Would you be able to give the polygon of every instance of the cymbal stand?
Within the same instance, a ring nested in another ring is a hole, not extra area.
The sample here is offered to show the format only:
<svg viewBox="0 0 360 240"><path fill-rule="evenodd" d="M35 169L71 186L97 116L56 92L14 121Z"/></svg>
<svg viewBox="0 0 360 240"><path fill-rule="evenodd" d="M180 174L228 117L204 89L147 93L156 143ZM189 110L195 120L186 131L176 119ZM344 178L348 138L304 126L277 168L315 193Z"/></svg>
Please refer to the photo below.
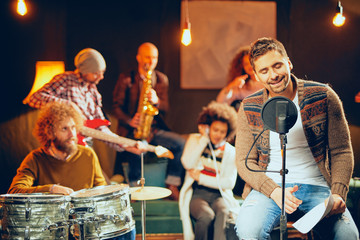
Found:
<svg viewBox="0 0 360 240"><path fill-rule="evenodd" d="M141 200L141 210L142 208L141 216L142 236L142 240L145 240L146 238L146 200ZM144 153L141 153L141 180L140 178L141 189L145 188L144 187L145 182L144 173Z"/></svg>

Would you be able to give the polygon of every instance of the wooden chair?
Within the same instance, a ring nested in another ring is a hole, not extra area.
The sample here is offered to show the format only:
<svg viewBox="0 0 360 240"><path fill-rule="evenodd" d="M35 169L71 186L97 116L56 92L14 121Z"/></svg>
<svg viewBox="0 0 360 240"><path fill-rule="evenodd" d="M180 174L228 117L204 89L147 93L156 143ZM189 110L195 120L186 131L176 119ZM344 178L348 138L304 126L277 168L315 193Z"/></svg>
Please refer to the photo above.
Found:
<svg viewBox="0 0 360 240"><path fill-rule="evenodd" d="M315 240L314 235L312 230L306 234L304 234L298 231L293 225L294 222L290 221L288 221L287 224L287 239L292 239L311 240ZM280 239L280 227L275 227L272 233L272 239Z"/></svg>

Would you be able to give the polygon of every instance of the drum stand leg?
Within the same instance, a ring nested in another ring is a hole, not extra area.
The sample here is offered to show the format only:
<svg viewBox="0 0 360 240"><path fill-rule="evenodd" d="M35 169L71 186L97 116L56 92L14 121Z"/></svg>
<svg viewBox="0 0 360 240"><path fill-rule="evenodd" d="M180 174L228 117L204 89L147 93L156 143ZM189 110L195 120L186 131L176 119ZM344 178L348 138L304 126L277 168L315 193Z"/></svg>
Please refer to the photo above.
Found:
<svg viewBox="0 0 360 240"><path fill-rule="evenodd" d="M142 210L141 214L142 218L141 217L142 229L142 240L145 240L146 238L146 200L142 200L142 205L141 203ZM141 180L140 178L141 187L143 188L145 183L144 172L144 153L141 153Z"/></svg>
<svg viewBox="0 0 360 240"><path fill-rule="evenodd" d="M79 229L79 240L85 240L85 234L84 223L82 220L78 223Z"/></svg>
<svg viewBox="0 0 360 240"><path fill-rule="evenodd" d="M146 218L145 220L146 216L145 218L146 214L146 200L142 200L142 206L141 204L142 208L142 240L145 240L146 236Z"/></svg>

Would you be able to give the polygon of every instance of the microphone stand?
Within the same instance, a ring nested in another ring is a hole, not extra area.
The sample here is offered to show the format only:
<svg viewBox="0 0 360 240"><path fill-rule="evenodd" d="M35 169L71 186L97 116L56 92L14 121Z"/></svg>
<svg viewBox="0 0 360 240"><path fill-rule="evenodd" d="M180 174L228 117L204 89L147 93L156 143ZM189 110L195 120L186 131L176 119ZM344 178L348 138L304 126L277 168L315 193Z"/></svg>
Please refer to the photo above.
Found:
<svg viewBox="0 0 360 240"><path fill-rule="evenodd" d="M263 106L261 112L261 117L263 121L265 127L261 133L256 137L247 155L245 160L245 164L248 170L255 172L266 172L279 173L282 177L282 187L281 205L280 228L280 240L286 239L287 226L287 222L285 210L285 175L289 172L286 168L286 149L287 139L286 134L289 130L296 123L298 112L296 107L294 103L289 99L285 97L281 96L277 96L269 99ZM251 169L247 164L248 157L251 151L258 139L262 134L266 130L270 130L279 133L280 140L280 144L282 159L282 168L280 171L264 170L259 170Z"/></svg>
<svg viewBox="0 0 360 240"><path fill-rule="evenodd" d="M268 170L259 170L251 169L247 164L248 157L251 151L258 139L263 133L268 128L264 128L260 134L256 137L246 157L245 161L245 165L247 169L253 172L266 172L279 173L282 177L282 187L281 185L282 191L281 209L280 224L280 240L284 240L286 239L287 229L287 220L285 212L285 175L289 172L286 168L286 148L287 138L285 133L279 133L281 149L282 161L282 168L280 171Z"/></svg>
<svg viewBox="0 0 360 240"><path fill-rule="evenodd" d="M281 134L279 135L280 139L281 150L282 160L282 169L280 170L280 174L282 177L282 198L281 207L280 226L280 238L281 240L286 239L287 225L287 220L285 212L285 175L289 172L286 168L286 147L287 139L286 134Z"/></svg>

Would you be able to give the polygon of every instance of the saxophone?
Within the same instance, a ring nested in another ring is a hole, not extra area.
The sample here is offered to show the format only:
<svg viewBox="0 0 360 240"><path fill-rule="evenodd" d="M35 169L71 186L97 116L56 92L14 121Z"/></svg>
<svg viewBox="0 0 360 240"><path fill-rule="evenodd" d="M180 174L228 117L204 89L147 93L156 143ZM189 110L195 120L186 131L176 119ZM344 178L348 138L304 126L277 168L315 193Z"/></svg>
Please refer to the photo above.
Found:
<svg viewBox="0 0 360 240"><path fill-rule="evenodd" d="M151 127L154 116L158 114L159 113L158 109L151 104L148 99L148 94L152 87L152 82L151 75L152 77L152 72L151 70L147 70L146 78L143 82L142 88L141 90L138 108L137 113L140 113L140 122L139 126L135 129L134 130L134 138L137 139L142 139L140 140L148 139L150 135Z"/></svg>

